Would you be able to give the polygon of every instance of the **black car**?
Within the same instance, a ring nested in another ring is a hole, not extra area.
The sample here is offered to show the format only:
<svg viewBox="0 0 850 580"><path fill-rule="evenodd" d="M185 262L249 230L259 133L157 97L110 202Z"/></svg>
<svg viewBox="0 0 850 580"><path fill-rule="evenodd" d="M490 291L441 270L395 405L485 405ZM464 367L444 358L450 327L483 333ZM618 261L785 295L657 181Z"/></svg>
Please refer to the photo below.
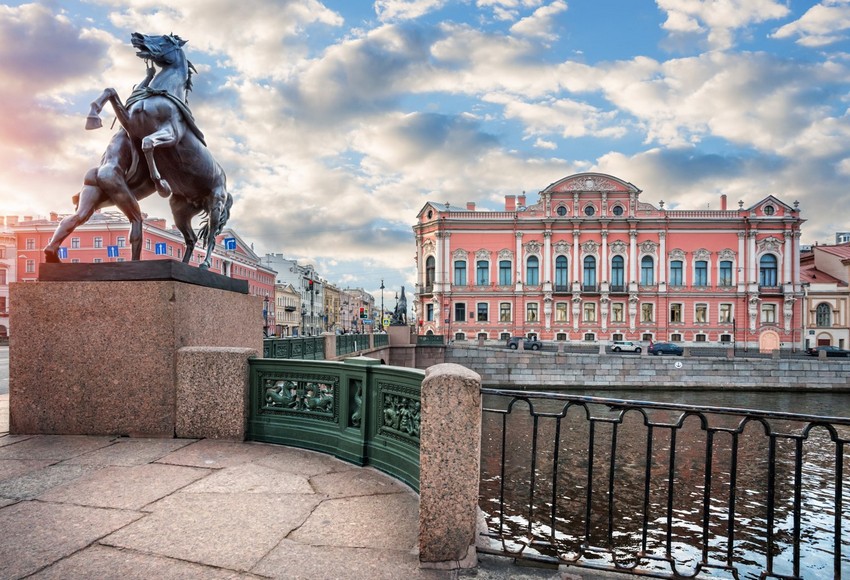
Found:
<svg viewBox="0 0 850 580"><path fill-rule="evenodd" d="M518 349L520 341L523 340L523 345L525 350L540 350L543 346L542 342L536 339L532 339L520 337L511 337L508 341L506 346L511 349L516 350Z"/></svg>
<svg viewBox="0 0 850 580"><path fill-rule="evenodd" d="M812 356L819 356L819 351L825 351L827 357L850 357L850 350L842 349L838 347L829 345L821 346L812 347L807 350L807 353Z"/></svg>
<svg viewBox="0 0 850 580"><path fill-rule="evenodd" d="M650 345L648 349L649 354L658 356L663 355L669 355L682 356L684 348L676 344L667 342L658 342Z"/></svg>

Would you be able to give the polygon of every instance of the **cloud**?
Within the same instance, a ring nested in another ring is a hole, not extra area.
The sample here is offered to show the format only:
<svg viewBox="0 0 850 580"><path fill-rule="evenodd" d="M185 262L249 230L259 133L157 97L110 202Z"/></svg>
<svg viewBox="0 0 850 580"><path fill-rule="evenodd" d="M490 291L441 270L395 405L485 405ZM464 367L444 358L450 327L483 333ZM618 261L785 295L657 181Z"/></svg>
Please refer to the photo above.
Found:
<svg viewBox="0 0 850 580"><path fill-rule="evenodd" d="M712 49L727 49L733 47L735 32L750 25L784 17L791 11L785 4L777 0L656 0L659 9L667 13L667 19L662 25L663 29L674 35L696 35L705 39Z"/></svg>
<svg viewBox="0 0 850 580"><path fill-rule="evenodd" d="M798 20L784 25L774 32L770 37L778 39L786 39L797 37L796 43L809 47L821 47L847 39L846 31L850 28L850 3L846 0L826 0L808 9Z"/></svg>
<svg viewBox="0 0 850 580"><path fill-rule="evenodd" d="M555 24L555 19L557 15L567 10L567 3L562 0L557 0L549 4L541 7L534 11L533 14L520 20L510 28L510 32L522 36L542 39L551 41L557 39L557 35L553 31Z"/></svg>
<svg viewBox="0 0 850 580"><path fill-rule="evenodd" d="M374 4L374 8L377 15L382 22L386 22L396 20L402 20L415 19L441 8L446 4L446 0L376 0Z"/></svg>

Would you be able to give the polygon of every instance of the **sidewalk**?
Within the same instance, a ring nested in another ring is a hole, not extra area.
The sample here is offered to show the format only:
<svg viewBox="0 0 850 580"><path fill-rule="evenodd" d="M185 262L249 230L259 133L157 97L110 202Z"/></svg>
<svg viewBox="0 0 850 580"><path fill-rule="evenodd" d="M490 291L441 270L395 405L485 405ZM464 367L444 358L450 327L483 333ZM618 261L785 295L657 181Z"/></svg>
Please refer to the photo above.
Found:
<svg viewBox="0 0 850 580"><path fill-rule="evenodd" d="M8 434L8 395L0 395L0 579L73 579L247 579L251 578L358 579L542 578L580 578L563 572L515 567L508 559L483 556L477 571L450 572L419 569L417 553L418 495L405 485L374 469L358 467L321 454L282 446L209 440L155 439L73 436L14 436Z"/></svg>

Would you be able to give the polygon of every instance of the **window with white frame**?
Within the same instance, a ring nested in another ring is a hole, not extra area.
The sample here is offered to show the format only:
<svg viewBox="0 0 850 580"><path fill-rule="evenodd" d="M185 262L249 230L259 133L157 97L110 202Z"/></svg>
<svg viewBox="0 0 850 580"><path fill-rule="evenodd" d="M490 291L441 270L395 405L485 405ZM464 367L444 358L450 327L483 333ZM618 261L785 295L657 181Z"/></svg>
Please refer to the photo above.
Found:
<svg viewBox="0 0 850 580"><path fill-rule="evenodd" d="M539 259L535 256L530 256L526 262L526 285L540 285L539 276Z"/></svg>
<svg viewBox="0 0 850 580"><path fill-rule="evenodd" d="M456 334L455 332L454 339L457 341L462 341L466 340L466 336L465 333L461 332L457 332Z"/></svg>
<svg viewBox="0 0 850 580"><path fill-rule="evenodd" d="M654 322L654 304L650 303L642 303L641 306L641 322Z"/></svg>
<svg viewBox="0 0 850 580"><path fill-rule="evenodd" d="M74 249L79 249L80 247L80 238L78 237L73 237L71 240L71 248Z"/></svg>
<svg viewBox="0 0 850 580"><path fill-rule="evenodd" d="M707 342L707 335L705 334L696 334L694 337L694 341L697 342Z"/></svg>
<svg viewBox="0 0 850 580"><path fill-rule="evenodd" d="M25 263L25 273L34 273L35 271L35 260L33 260L28 259Z"/></svg>
<svg viewBox="0 0 850 580"><path fill-rule="evenodd" d="M488 303L477 303L477 321L482 322L488 321Z"/></svg>
<svg viewBox="0 0 850 580"><path fill-rule="evenodd" d="M683 305L679 303L670 304L670 311L669 322L674 323L679 323L683 322L682 314L683 310Z"/></svg>
<svg viewBox="0 0 850 580"><path fill-rule="evenodd" d="M145 250L151 251L151 240L150 238L146 238L145 241Z"/></svg>
<svg viewBox="0 0 850 580"><path fill-rule="evenodd" d="M673 342L682 342L682 334L680 333L674 333L670 335L670 341Z"/></svg>
<svg viewBox="0 0 850 580"><path fill-rule="evenodd" d="M596 338L594 333L585 333L583 339L584 341L589 342L593 342L597 339Z"/></svg>
<svg viewBox="0 0 850 580"><path fill-rule="evenodd" d="M539 319L538 307L538 303L526 303L526 320L529 322L537 322Z"/></svg>
<svg viewBox="0 0 850 580"><path fill-rule="evenodd" d="M625 279L624 258L618 255L613 257L611 263L611 289L614 291L623 291L625 288Z"/></svg>
<svg viewBox="0 0 850 580"><path fill-rule="evenodd" d="M774 287L778 285L777 270L777 266L778 262L776 256L769 254L764 254L759 261L759 286Z"/></svg>
<svg viewBox="0 0 850 580"><path fill-rule="evenodd" d="M708 305L704 303L699 303L695 305L694 318L694 323L706 323L708 320Z"/></svg>
<svg viewBox="0 0 850 580"><path fill-rule="evenodd" d="M126 238L122 236L118 236L116 241L116 245L120 248L126 247Z"/></svg>
<svg viewBox="0 0 850 580"><path fill-rule="evenodd" d="M102 248L103 246L103 238L99 236L95 237L94 238L93 243L93 247L96 248Z"/></svg>
<svg viewBox="0 0 850 580"><path fill-rule="evenodd" d="M596 303L583 303L583 322L596 322Z"/></svg>
<svg viewBox="0 0 850 580"><path fill-rule="evenodd" d="M614 333L612 336L612 341L620 341L624 340L624 337L622 333Z"/></svg>
<svg viewBox="0 0 850 580"><path fill-rule="evenodd" d="M556 341L566 341L567 339L567 334L565 333L557 333L556 336Z"/></svg>
<svg viewBox="0 0 850 580"><path fill-rule="evenodd" d="M822 303L817 306L816 311L816 327L830 327L832 324L832 309L830 305L826 303Z"/></svg>
<svg viewBox="0 0 850 580"><path fill-rule="evenodd" d="M697 260L694 265L694 286L701 287L705 287L709 285L708 278L708 262L705 260Z"/></svg>
<svg viewBox="0 0 850 580"><path fill-rule="evenodd" d="M465 286L467 283L467 265L466 261L462 260L458 260L454 262L454 280L453 284L457 286Z"/></svg>
<svg viewBox="0 0 850 580"><path fill-rule="evenodd" d="M683 286L683 262L680 260L674 260L670 262L670 275L669 286Z"/></svg>
<svg viewBox="0 0 850 580"><path fill-rule="evenodd" d="M761 320L762 324L772 324L776 322L776 304L762 303L761 308Z"/></svg>
<svg viewBox="0 0 850 580"><path fill-rule="evenodd" d="M560 302L556 303L555 316L555 322L568 322L568 304L564 302Z"/></svg>
<svg viewBox="0 0 850 580"><path fill-rule="evenodd" d="M718 321L721 323L732 323L732 303L721 303L719 306L719 316Z"/></svg>
<svg viewBox="0 0 850 580"><path fill-rule="evenodd" d="M653 335L650 333L645 333L641 335L641 340L646 341L653 341Z"/></svg>
<svg viewBox="0 0 850 580"><path fill-rule="evenodd" d="M458 322L466 322L466 303L455 303L454 313L455 321Z"/></svg>
<svg viewBox="0 0 850 580"><path fill-rule="evenodd" d="M35 239L33 238L27 238L25 244L26 251L27 250L34 250L35 248Z"/></svg>
<svg viewBox="0 0 850 580"><path fill-rule="evenodd" d="M477 339L482 340L487 340L488 338L488 334L485 332L479 332L477 335Z"/></svg>
<svg viewBox="0 0 850 580"><path fill-rule="evenodd" d="M624 323L624 315L625 307L623 302L615 302L611 304L611 323Z"/></svg>
<svg viewBox="0 0 850 580"><path fill-rule="evenodd" d="M511 285L512 281L511 270L511 260L501 260L499 263L499 285L503 286L507 286Z"/></svg>
<svg viewBox="0 0 850 580"><path fill-rule="evenodd" d="M511 322L511 304L507 302L502 302L504 303L500 303L500 322Z"/></svg>
<svg viewBox="0 0 850 580"><path fill-rule="evenodd" d="M733 285L733 263L729 260L720 261L719 268L719 274L718 285L724 287L728 287Z"/></svg>
<svg viewBox="0 0 850 580"><path fill-rule="evenodd" d="M478 260L476 267L476 285L489 285L489 262L485 260Z"/></svg>
<svg viewBox="0 0 850 580"><path fill-rule="evenodd" d="M568 259L564 256L557 256L555 264L555 291L568 291Z"/></svg>
<svg viewBox="0 0 850 580"><path fill-rule="evenodd" d="M644 256L641 260L641 265L640 284L643 286L650 286L655 284L654 275L654 262L652 257L648 256Z"/></svg>
<svg viewBox="0 0 850 580"><path fill-rule="evenodd" d="M505 341L509 340L511 337L510 333L504 332L500 334L500 340Z"/></svg>
<svg viewBox="0 0 850 580"><path fill-rule="evenodd" d="M731 343L732 341L732 336L729 334L721 334L719 338L721 343Z"/></svg>
<svg viewBox="0 0 850 580"><path fill-rule="evenodd" d="M426 321L434 321L434 305L432 304L427 304L426 309Z"/></svg>

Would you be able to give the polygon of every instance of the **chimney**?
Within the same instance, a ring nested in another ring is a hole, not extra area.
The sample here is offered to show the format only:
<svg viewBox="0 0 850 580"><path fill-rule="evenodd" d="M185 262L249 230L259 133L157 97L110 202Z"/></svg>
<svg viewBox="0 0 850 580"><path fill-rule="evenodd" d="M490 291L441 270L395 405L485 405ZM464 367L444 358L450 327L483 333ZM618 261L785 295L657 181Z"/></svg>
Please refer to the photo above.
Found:
<svg viewBox="0 0 850 580"><path fill-rule="evenodd" d="M59 220L58 213L54 212L50 212L49 216L49 220L52 222L58 222Z"/></svg>
<svg viewBox="0 0 850 580"><path fill-rule="evenodd" d="M727 195L722 193L721 198L721 208L719 208L723 211L727 211Z"/></svg>
<svg viewBox="0 0 850 580"><path fill-rule="evenodd" d="M516 211L516 195L505 195L505 211Z"/></svg>
<svg viewBox="0 0 850 580"><path fill-rule="evenodd" d="M158 228L162 230L166 230L166 220L159 218L152 218L145 220L148 224Z"/></svg>
<svg viewBox="0 0 850 580"><path fill-rule="evenodd" d="M521 206L526 206L526 195L524 194L519 196L518 197L518 205Z"/></svg>
<svg viewBox="0 0 850 580"><path fill-rule="evenodd" d="M476 207L476 206L475 202L467 202L466 206L468 211L475 211Z"/></svg>

